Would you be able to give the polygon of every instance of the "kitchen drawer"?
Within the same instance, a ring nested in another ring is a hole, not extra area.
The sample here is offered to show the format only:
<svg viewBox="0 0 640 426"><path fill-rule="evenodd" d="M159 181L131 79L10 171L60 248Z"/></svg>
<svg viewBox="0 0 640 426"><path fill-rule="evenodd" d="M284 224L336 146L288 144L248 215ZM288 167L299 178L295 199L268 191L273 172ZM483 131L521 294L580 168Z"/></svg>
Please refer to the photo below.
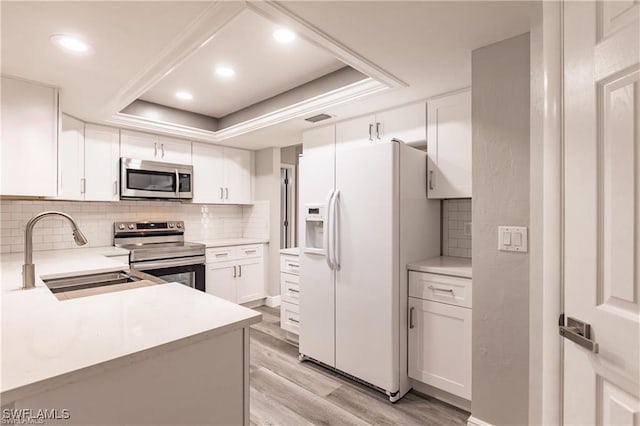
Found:
<svg viewBox="0 0 640 426"><path fill-rule="evenodd" d="M235 246L228 246L226 247L219 247L206 249L206 263L222 262L225 261L234 260L238 257Z"/></svg>
<svg viewBox="0 0 640 426"><path fill-rule="evenodd" d="M298 305L299 303L299 276L297 275L286 273L280 273L281 285L281 300L285 302L292 303Z"/></svg>
<svg viewBox="0 0 640 426"><path fill-rule="evenodd" d="M299 259L297 256L281 255L280 271L284 273L299 275Z"/></svg>
<svg viewBox="0 0 640 426"><path fill-rule="evenodd" d="M409 296L421 299L434 301L470 308L472 307L472 279L464 278L421 272L409 271Z"/></svg>
<svg viewBox="0 0 640 426"><path fill-rule="evenodd" d="M281 304L281 327L283 330L288 331L297 335L299 334L299 323L300 319L299 314L299 307L298 305L282 301Z"/></svg>
<svg viewBox="0 0 640 426"><path fill-rule="evenodd" d="M247 258L254 258L262 256L262 244L253 245L237 246L237 256L242 259Z"/></svg>

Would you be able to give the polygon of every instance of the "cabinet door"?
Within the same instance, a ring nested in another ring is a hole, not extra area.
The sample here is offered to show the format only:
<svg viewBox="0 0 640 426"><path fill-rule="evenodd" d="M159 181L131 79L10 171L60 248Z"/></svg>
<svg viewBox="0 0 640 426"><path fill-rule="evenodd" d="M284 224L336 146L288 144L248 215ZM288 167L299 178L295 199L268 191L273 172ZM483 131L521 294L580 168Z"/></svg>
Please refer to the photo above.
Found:
<svg viewBox="0 0 640 426"><path fill-rule="evenodd" d="M85 196L85 200L92 201L117 201L119 198L119 160L120 156L119 129L89 124L85 124L85 177L86 183Z"/></svg>
<svg viewBox="0 0 640 426"><path fill-rule="evenodd" d="M84 173L84 123L76 119L66 115L62 115L61 123L62 125L58 150L58 198L68 200L82 200L85 188Z"/></svg>
<svg viewBox="0 0 640 426"><path fill-rule="evenodd" d="M220 203L224 202L224 189L225 185L224 172L224 157L223 148L214 145L198 143L193 143L193 166L194 170L193 185L193 203Z"/></svg>
<svg viewBox="0 0 640 426"><path fill-rule="evenodd" d="M369 145L376 142L375 137L375 116L371 115L357 118L336 124L336 149L339 150L355 148L365 145Z"/></svg>
<svg viewBox="0 0 640 426"><path fill-rule="evenodd" d="M428 158L428 198L468 198L472 196L472 164L471 105L471 91L467 91L428 102L428 142L427 146Z"/></svg>
<svg viewBox="0 0 640 426"><path fill-rule="evenodd" d="M331 125L329 126L319 127L307 130L303 132L303 151L305 156L313 155L317 153L323 154L322 153L333 152L335 148L336 134L336 125Z"/></svg>
<svg viewBox="0 0 640 426"><path fill-rule="evenodd" d="M122 157L142 160L159 161L160 149L158 136L149 134L122 129L121 132L121 139L120 150Z"/></svg>
<svg viewBox="0 0 640 426"><path fill-rule="evenodd" d="M264 264L262 259L248 259L238 263L237 292L237 303L245 303L259 299L265 296L264 281Z"/></svg>
<svg viewBox="0 0 640 426"><path fill-rule="evenodd" d="M39 85L16 79L3 76L1 96L1 154L0 158L1 180L0 195L33 196L55 197L57 194L58 94L54 88Z"/></svg>
<svg viewBox="0 0 640 426"><path fill-rule="evenodd" d="M412 378L471 401L471 329L472 309L435 302L409 297L409 312L410 318L408 344L408 375Z"/></svg>
<svg viewBox="0 0 640 426"><path fill-rule="evenodd" d="M226 185L225 186L225 202L232 203L251 203L251 185L252 163L252 155L251 151L229 148L224 148Z"/></svg>
<svg viewBox="0 0 640 426"><path fill-rule="evenodd" d="M205 292L235 303L237 302L236 291L236 277L238 269L234 263L228 262L208 264L207 263Z"/></svg>
<svg viewBox="0 0 640 426"><path fill-rule="evenodd" d="M376 123L375 134L377 142L390 142L394 137L408 144L415 146L426 145L426 103L421 102L414 104L391 110L381 112L376 115Z"/></svg>
<svg viewBox="0 0 640 426"><path fill-rule="evenodd" d="M192 144L188 141L176 139L160 136L158 141L159 147L157 158L158 161L180 164L185 164L192 165Z"/></svg>

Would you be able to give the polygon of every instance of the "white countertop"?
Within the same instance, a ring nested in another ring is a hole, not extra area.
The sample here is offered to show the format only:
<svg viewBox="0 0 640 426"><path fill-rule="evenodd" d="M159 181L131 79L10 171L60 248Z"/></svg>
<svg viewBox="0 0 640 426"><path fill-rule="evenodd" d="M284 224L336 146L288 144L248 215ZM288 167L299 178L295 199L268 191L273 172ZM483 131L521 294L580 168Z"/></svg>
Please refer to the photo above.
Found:
<svg viewBox="0 0 640 426"><path fill-rule="evenodd" d="M125 364L255 323L260 321L262 314L177 283L162 284L70 300L59 301L38 277L34 289L22 290L21 266L23 261L23 253L2 255L0 266L2 283L1 317L2 337L0 397L5 404L35 393ZM82 273L106 272L127 269L126 265L103 256L125 254L115 247L34 252L36 276L48 278L75 275Z"/></svg>
<svg viewBox="0 0 640 426"><path fill-rule="evenodd" d="M281 254L290 255L299 256L300 249L297 247L291 247L293 248L289 248L281 249L280 252Z"/></svg>
<svg viewBox="0 0 640 426"><path fill-rule="evenodd" d="M441 256L407 264L407 269L414 271L424 272L468 278L472 278L472 259L468 258L444 256Z"/></svg>
<svg viewBox="0 0 640 426"><path fill-rule="evenodd" d="M220 247L242 245L257 244L261 244L268 243L270 240L264 239L237 238L239 239L223 239L201 240L189 240L197 243L205 244L207 248L211 248Z"/></svg>

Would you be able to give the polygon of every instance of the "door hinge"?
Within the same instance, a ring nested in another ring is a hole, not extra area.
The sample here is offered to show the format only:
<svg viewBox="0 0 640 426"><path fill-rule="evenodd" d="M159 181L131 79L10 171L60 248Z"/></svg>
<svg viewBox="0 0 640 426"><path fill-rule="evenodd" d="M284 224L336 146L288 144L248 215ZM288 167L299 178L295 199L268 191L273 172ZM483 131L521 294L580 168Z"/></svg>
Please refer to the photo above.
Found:
<svg viewBox="0 0 640 426"><path fill-rule="evenodd" d="M283 224L283 226L288 227L289 225L289 223L286 219Z"/></svg>
<svg viewBox="0 0 640 426"><path fill-rule="evenodd" d="M284 184L287 185L289 184L289 179L287 178L284 179Z"/></svg>

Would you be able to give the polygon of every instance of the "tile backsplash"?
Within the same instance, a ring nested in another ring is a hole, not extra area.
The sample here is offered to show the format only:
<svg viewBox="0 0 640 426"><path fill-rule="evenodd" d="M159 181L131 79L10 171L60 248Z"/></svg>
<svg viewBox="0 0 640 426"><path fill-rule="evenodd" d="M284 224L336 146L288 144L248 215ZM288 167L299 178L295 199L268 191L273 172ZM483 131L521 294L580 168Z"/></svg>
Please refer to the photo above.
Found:
<svg viewBox="0 0 640 426"><path fill-rule="evenodd" d="M257 202L253 205L207 205L154 201L86 202L36 200L1 200L0 205L0 253L23 252L25 225L30 218L43 211L56 210L70 214L76 221L88 240L88 247L109 246L113 244L113 222L117 221L166 220L183 220L185 224L185 240L225 239L230 238L269 238L269 202ZM33 236L34 250L44 250L76 248L67 221L61 218L50 217L44 219L37 224Z"/></svg>
<svg viewBox="0 0 640 426"><path fill-rule="evenodd" d="M451 200L443 200L443 213L442 217L443 223L443 255L448 256L471 258L472 237L471 234L472 210L472 199L453 199Z"/></svg>

